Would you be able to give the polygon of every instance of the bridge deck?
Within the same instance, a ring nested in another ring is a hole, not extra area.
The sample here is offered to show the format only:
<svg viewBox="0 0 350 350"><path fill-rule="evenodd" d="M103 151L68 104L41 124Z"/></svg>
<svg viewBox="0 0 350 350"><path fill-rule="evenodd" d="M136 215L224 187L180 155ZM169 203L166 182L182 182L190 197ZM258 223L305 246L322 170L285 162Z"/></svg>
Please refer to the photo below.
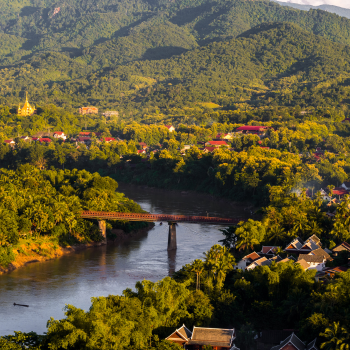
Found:
<svg viewBox="0 0 350 350"><path fill-rule="evenodd" d="M198 223L219 224L236 224L242 220L238 219L233 219L213 217L201 216L195 216L173 215L158 214L128 213L111 212L89 211L83 211L81 214L81 218L92 219L109 220L107 219L114 220L139 221L152 222L160 221L171 222L194 222Z"/></svg>

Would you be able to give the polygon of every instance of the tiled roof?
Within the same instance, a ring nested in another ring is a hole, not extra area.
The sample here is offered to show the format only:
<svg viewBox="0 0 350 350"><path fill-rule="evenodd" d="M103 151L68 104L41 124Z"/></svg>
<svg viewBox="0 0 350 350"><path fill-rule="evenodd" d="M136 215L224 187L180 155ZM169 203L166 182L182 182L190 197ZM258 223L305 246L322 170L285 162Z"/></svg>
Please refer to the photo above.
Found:
<svg viewBox="0 0 350 350"><path fill-rule="evenodd" d="M315 235L315 234L311 236L305 241L308 242L311 240L313 240L316 244L321 245L321 242L319 238Z"/></svg>
<svg viewBox="0 0 350 350"><path fill-rule="evenodd" d="M302 260L298 260L297 263L298 264L300 264L303 269L306 270L311 266L303 259Z"/></svg>
<svg viewBox="0 0 350 350"><path fill-rule="evenodd" d="M62 135L65 133L61 131L56 131L58 132L54 132L54 134L61 135Z"/></svg>
<svg viewBox="0 0 350 350"><path fill-rule="evenodd" d="M289 337L293 331L291 329L290 331L286 330L263 330L260 337L256 340L260 343L267 344L272 344L276 345L279 344L287 338L285 337Z"/></svg>
<svg viewBox="0 0 350 350"><path fill-rule="evenodd" d="M224 329L214 328L194 327L192 335L191 340L186 343L186 345L210 345L214 346L231 347L235 332L234 329Z"/></svg>
<svg viewBox="0 0 350 350"><path fill-rule="evenodd" d="M345 250L350 251L350 244L347 243L347 242L343 242L337 246L333 249L333 252L336 252Z"/></svg>
<svg viewBox="0 0 350 350"><path fill-rule="evenodd" d="M313 255L325 257L326 259L330 261L333 260L327 252L321 248L317 248L319 249L313 250L313 251L309 253L309 255L313 254Z"/></svg>
<svg viewBox="0 0 350 350"><path fill-rule="evenodd" d="M285 249L293 249L297 250L301 249L301 248L303 245L304 244L302 240L298 237L296 238L290 243L289 243ZM289 246L293 246L293 248L288 248Z"/></svg>
<svg viewBox="0 0 350 350"><path fill-rule="evenodd" d="M280 344L271 348L271 350L277 350L281 349L290 343L294 345L294 347L298 350L305 350L305 344L293 333L288 337Z"/></svg>
<svg viewBox="0 0 350 350"><path fill-rule="evenodd" d="M224 141L209 141L206 143L213 145L229 145Z"/></svg>
<svg viewBox="0 0 350 350"><path fill-rule="evenodd" d="M320 263L324 262L325 258L325 257L317 255L301 254L300 254L297 261L304 260L309 263Z"/></svg>
<svg viewBox="0 0 350 350"><path fill-rule="evenodd" d="M184 325L176 331L179 333L188 340L192 335L192 332Z"/></svg>
<svg viewBox="0 0 350 350"><path fill-rule="evenodd" d="M270 250L272 254L277 248L278 248L280 247L274 246L263 246L261 252L264 254L266 254L270 252Z"/></svg>
<svg viewBox="0 0 350 350"><path fill-rule="evenodd" d="M261 258L260 257L256 252L255 252L253 252L243 257L242 260L249 259L253 261Z"/></svg>

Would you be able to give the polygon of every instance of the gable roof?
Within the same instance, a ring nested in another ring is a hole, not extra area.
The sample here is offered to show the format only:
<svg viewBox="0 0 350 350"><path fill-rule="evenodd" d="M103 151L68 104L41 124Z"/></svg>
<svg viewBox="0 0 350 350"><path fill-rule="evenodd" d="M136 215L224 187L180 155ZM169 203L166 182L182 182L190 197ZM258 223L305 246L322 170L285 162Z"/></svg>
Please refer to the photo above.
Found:
<svg viewBox="0 0 350 350"><path fill-rule="evenodd" d="M183 324L180 328L175 330L171 335L166 338L168 340L179 340L179 338L181 338L185 341L188 341L192 335L192 332Z"/></svg>
<svg viewBox="0 0 350 350"><path fill-rule="evenodd" d="M287 249L294 250L300 250L304 243L298 236L297 238L293 239L287 246L285 249L286 251Z"/></svg>
<svg viewBox="0 0 350 350"><path fill-rule="evenodd" d="M56 131L58 132L54 132L54 136L55 134L58 135L64 135L64 132L60 131Z"/></svg>
<svg viewBox="0 0 350 350"><path fill-rule="evenodd" d="M242 260L244 260L249 259L253 261L259 259L260 259L260 255L259 255L255 252L253 252L243 257Z"/></svg>
<svg viewBox="0 0 350 350"><path fill-rule="evenodd" d="M208 345L217 346L228 347L232 346L232 343L235 337L235 330L233 329L208 328L205 327L194 327L191 339L185 345Z"/></svg>
<svg viewBox="0 0 350 350"><path fill-rule="evenodd" d="M317 346L316 345L317 338L316 338L308 344L306 348L308 350L309 350L313 349L318 350Z"/></svg>
<svg viewBox="0 0 350 350"><path fill-rule="evenodd" d="M333 249L333 253L334 251L336 252L343 251L345 250L350 251L350 244L347 243L347 242L343 242L337 246Z"/></svg>
<svg viewBox="0 0 350 350"><path fill-rule="evenodd" d="M311 241L310 240L314 241L317 245L321 246L321 241L314 233L313 235L309 237L306 241L307 242Z"/></svg>
<svg viewBox="0 0 350 350"><path fill-rule="evenodd" d="M261 252L261 253L265 254L272 253L270 254L274 253L274 251L278 248L280 247L277 246L263 246Z"/></svg>
<svg viewBox="0 0 350 350"><path fill-rule="evenodd" d="M277 350L281 349L288 344L292 344L297 350L305 350L305 344L293 333L289 336L280 344L271 348L271 350Z"/></svg>

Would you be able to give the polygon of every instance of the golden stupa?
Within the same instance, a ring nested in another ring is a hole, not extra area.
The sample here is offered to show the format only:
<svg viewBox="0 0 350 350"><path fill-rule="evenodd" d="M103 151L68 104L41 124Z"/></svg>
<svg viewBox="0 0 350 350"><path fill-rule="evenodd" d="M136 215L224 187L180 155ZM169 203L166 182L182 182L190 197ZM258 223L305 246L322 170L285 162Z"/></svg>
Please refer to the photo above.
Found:
<svg viewBox="0 0 350 350"><path fill-rule="evenodd" d="M27 94L26 92L26 100L24 105L21 109L20 105L18 108L18 112L17 114L21 116L30 116L34 114L35 114L36 110L34 105L32 106L29 104Z"/></svg>

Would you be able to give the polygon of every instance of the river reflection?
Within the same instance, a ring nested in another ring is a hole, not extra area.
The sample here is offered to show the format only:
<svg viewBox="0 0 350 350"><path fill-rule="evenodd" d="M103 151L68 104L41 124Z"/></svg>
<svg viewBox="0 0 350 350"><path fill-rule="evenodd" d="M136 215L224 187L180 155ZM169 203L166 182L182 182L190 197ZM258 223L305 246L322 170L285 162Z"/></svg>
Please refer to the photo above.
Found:
<svg viewBox="0 0 350 350"><path fill-rule="evenodd" d="M92 296L106 296L110 294L120 294L127 288L133 288L138 280L147 279L155 281L172 274L183 265L203 256L204 252L223 237L220 231L221 226L193 224L178 224L177 229L177 251L166 252L167 242L168 224L157 225L148 232L127 242L83 250L43 263L34 263L8 274L0 276L0 335L11 334L14 330L26 332L33 331L40 333L46 332L46 322L51 317L62 318L65 304L70 304L86 310L90 307ZM227 217L242 217L246 213L241 206L206 196L191 194L184 194L123 185L119 190L139 203L145 210L154 213L205 215ZM29 304L29 308L14 306L14 302L22 304Z"/></svg>

